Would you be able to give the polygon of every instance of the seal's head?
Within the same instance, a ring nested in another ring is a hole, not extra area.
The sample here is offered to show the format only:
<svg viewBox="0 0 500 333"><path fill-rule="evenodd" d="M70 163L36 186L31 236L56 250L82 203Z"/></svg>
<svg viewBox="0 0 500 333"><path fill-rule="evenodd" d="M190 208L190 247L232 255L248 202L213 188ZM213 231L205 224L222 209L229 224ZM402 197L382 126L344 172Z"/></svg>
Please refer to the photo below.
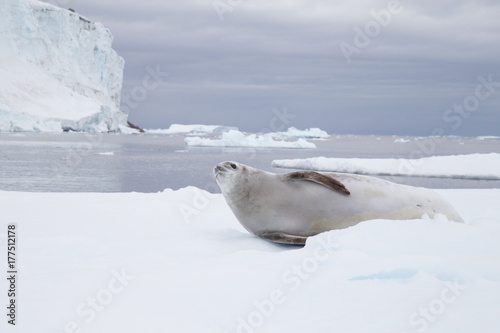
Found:
<svg viewBox="0 0 500 333"><path fill-rule="evenodd" d="M216 179L216 181L223 192L230 192L232 188L245 173L246 166L236 162L228 161L227 162L223 162L219 164L215 167L213 171Z"/></svg>
<svg viewBox="0 0 500 333"><path fill-rule="evenodd" d="M248 198L248 193L256 189L261 187L261 178L268 173L237 162L227 161L218 164L213 170L217 183L226 199L228 201L230 197L234 200L238 200L238 198Z"/></svg>
<svg viewBox="0 0 500 333"><path fill-rule="evenodd" d="M274 174L269 174L265 171L259 170L237 162L228 161L217 164L213 170L217 183L221 190L223 196L229 206L241 224L251 232L254 233L256 228L252 228L252 221L261 219L255 216L256 212L262 209L261 206L266 204L266 195L262 195L262 191L270 190L267 186L268 181L264 179L268 174L272 178Z"/></svg>

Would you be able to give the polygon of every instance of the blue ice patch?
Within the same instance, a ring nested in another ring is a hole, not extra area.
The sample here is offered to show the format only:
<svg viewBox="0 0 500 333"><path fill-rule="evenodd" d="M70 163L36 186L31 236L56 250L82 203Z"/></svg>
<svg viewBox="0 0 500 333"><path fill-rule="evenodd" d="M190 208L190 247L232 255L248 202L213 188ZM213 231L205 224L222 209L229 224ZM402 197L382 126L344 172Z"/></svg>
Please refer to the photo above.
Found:
<svg viewBox="0 0 500 333"><path fill-rule="evenodd" d="M387 272L385 271L377 273L372 275L364 276L360 276L349 279L349 280L354 281L360 280L379 279L385 280L394 279L409 279L413 277L417 272L418 271L407 269L398 269L391 271Z"/></svg>

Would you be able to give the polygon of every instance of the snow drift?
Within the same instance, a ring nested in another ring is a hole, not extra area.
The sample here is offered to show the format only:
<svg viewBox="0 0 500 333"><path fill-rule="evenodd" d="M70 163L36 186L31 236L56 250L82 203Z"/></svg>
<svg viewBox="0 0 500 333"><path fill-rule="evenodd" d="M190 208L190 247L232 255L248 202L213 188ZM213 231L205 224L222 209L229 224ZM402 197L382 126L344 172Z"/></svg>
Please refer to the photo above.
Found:
<svg viewBox="0 0 500 333"><path fill-rule="evenodd" d="M443 333L497 332L500 325L500 210L499 206L500 190L441 190L437 191L458 209L467 224L448 222L443 216L406 221L377 220L364 222L350 228L332 231L310 238L304 248L273 244L249 234L238 222L220 194L211 194L197 188L189 187L177 191L167 190L161 193L30 193L0 191L3 218L0 222L0 243L6 245L7 224L17 223L19 245L19 332L211 332L257 333L262 332L345 332ZM7 255L0 256L0 267L7 267ZM8 290L5 277L0 284L2 291Z"/></svg>
<svg viewBox="0 0 500 333"><path fill-rule="evenodd" d="M64 126L68 129L90 131L125 131L127 124L125 115L119 111L123 76L124 60L111 48L112 36L109 30L100 23L93 22L71 11L45 3L33 0L2 0L0 8L0 96L0 131L62 131ZM105 121L109 126L92 121Z"/></svg>

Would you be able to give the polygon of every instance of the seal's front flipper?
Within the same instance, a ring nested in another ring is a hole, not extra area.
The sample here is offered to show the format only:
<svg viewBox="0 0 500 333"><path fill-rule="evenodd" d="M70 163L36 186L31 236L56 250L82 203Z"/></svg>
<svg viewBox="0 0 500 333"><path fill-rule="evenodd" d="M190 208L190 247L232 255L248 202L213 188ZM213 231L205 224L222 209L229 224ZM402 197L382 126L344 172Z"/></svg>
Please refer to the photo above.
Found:
<svg viewBox="0 0 500 333"><path fill-rule="evenodd" d="M308 237L287 234L280 232L265 232L258 235L256 235L266 240L278 243L284 244L301 245L305 245L307 238Z"/></svg>
<svg viewBox="0 0 500 333"><path fill-rule="evenodd" d="M289 173L284 175L284 179L290 181L295 181L302 180L314 182L329 188L344 195L350 195L349 191L344 184L332 177L313 171L300 171L296 172Z"/></svg>

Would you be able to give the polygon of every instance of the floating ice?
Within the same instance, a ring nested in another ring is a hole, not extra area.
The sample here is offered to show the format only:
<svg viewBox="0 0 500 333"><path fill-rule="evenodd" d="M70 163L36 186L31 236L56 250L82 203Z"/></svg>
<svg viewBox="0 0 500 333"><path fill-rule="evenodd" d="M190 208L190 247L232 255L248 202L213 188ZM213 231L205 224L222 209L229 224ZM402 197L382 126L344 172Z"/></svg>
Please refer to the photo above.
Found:
<svg viewBox="0 0 500 333"><path fill-rule="evenodd" d="M311 149L316 148L316 145L301 138L296 141L275 140L273 137L273 133L265 134L245 134L236 130L230 130L230 131L222 133L221 139L213 139L197 137L189 137L185 138L185 142L188 146L209 147L241 147L264 148L283 148L306 149Z"/></svg>
<svg viewBox="0 0 500 333"><path fill-rule="evenodd" d="M395 139L394 142L395 143L409 143L410 141L410 140L402 138L397 138L399 139Z"/></svg>
<svg viewBox="0 0 500 333"><path fill-rule="evenodd" d="M275 138L280 138L284 139L289 138L306 138L313 139L328 138L329 134L325 131L322 130L318 128L312 128L304 130L300 130L294 127L290 127L286 132L276 132L271 134Z"/></svg>
<svg viewBox="0 0 500 333"><path fill-rule="evenodd" d="M368 158L331 158L321 157L302 159L274 160L271 165L278 167L310 170L340 172L379 175L410 176L416 176L450 178L491 179L500 179L500 154L496 153L478 154L441 156L435 156L417 159L396 159L390 158L386 159Z"/></svg>
<svg viewBox="0 0 500 333"><path fill-rule="evenodd" d="M162 134L166 134L189 133L218 133L227 132L231 130L239 130L235 127L231 127L219 125L207 125L195 124L189 125L177 124L173 124L167 129L150 129L146 130L147 133Z"/></svg>
<svg viewBox="0 0 500 333"><path fill-rule="evenodd" d="M147 133L162 134L175 134L179 133L183 134L222 133L234 130L238 131L238 127L234 127L219 125L207 125L195 124L189 125L173 124L167 129L150 129L146 130ZM286 132L274 132L266 134L262 134L259 136L268 136L275 139L295 139L299 138L312 139L322 139L330 137L328 133L318 128L312 128L304 130L300 130L294 127L290 127Z"/></svg>

